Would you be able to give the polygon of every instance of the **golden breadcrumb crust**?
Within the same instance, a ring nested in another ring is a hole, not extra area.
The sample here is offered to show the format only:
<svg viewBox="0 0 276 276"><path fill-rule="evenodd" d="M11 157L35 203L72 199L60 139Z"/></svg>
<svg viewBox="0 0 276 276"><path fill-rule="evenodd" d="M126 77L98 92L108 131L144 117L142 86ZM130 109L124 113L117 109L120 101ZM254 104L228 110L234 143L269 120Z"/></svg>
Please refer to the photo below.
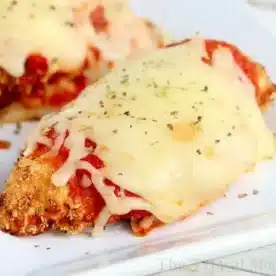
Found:
<svg viewBox="0 0 276 276"><path fill-rule="evenodd" d="M29 157L21 157L12 172L7 182L5 190L0 197L0 230L19 236L36 235L50 229L57 229L72 233L82 232L86 227L93 225L94 218L93 213L87 212L87 204L93 204L93 197L87 198L80 196L70 196L69 185L61 187L57 187L51 183L51 177L54 171L53 166L40 158L33 159ZM263 107L269 103L271 95L276 91L275 86L271 81L262 66L257 64L253 64L255 73L259 77L255 80L258 87L256 97L260 106ZM134 233L139 234L143 233L142 228L146 225L150 228L150 219L146 217L146 221L139 218L131 217L131 226ZM15 116L10 112L10 116L14 116L12 122L24 117L24 110L23 113ZM226 191L220 191L219 194L214 194L211 201L216 199ZM156 218L152 218L152 224L156 225L161 224ZM209 203L204 201L198 208ZM195 209L192 213L197 212ZM0 120L2 119L0 112ZM34 109L33 114L36 114Z"/></svg>
<svg viewBox="0 0 276 276"><path fill-rule="evenodd" d="M75 197L73 198L69 193L68 185L61 187L57 187L51 183L51 177L54 171L51 165L43 161L39 158L35 160L26 157L22 157L12 172L6 184L6 189L0 196L0 230L18 236L24 236L37 235L49 230L54 229L73 234L82 232L88 227L93 226L94 218L93 214L87 213L86 204L86 200L93 201L93 198ZM130 222L131 229L136 236L141 236L145 235L154 228L164 225L155 216L152 215L141 218L131 217ZM225 193L225 190L215 193L209 201L203 202L182 219L194 214L202 207L217 199Z"/></svg>
<svg viewBox="0 0 276 276"><path fill-rule="evenodd" d="M49 113L57 111L57 108L47 107L41 107L33 109L27 108L26 108L22 105L19 103L12 103L12 104L0 110L0 122L3 123L13 123L25 121L39 120L40 118Z"/></svg>
<svg viewBox="0 0 276 276"><path fill-rule="evenodd" d="M0 229L6 232L19 236L36 235L45 231L51 228L73 233L81 231L92 223L84 221L85 210L84 210L81 198L71 198L68 193L68 186L60 187L54 186L51 182L51 177L53 170L49 164L43 163L39 160L34 160L23 157L18 163L7 181L5 192L0 195Z"/></svg>

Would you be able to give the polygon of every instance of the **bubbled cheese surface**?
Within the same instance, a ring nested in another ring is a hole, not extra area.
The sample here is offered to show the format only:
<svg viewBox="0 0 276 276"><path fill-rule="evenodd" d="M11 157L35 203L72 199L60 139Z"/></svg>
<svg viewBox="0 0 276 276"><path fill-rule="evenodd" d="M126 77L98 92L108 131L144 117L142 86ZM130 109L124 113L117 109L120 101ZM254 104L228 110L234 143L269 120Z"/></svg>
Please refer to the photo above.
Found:
<svg viewBox="0 0 276 276"><path fill-rule="evenodd" d="M115 60L128 57L133 54L133 49L132 44L135 39L137 45L135 51L150 50L156 48L156 42L151 35L143 20L134 14L129 5L129 1L125 0L84 0L80 1L72 0L0 0L0 66L6 70L12 75L18 77L24 73L24 63L29 54L36 53L41 54L47 58L51 70L77 70L83 64L86 57L88 47L96 47L100 49L104 59L109 60ZM91 13L100 5L104 8L104 17L108 22L108 28L107 32L98 32L91 23Z"/></svg>
<svg viewBox="0 0 276 276"><path fill-rule="evenodd" d="M77 167L85 168L93 173L93 181L95 186L105 199L107 205L103 214L107 217L112 214L122 214L134 209L148 210L164 222L175 221L196 210L200 205L216 199L236 180L250 168L264 159L274 156L275 150L272 134L266 126L254 96L254 88L234 62L231 54L226 48L218 48L214 54L212 67L202 62L202 57L206 56L204 42L201 38L194 38L189 42L179 46L160 50L139 60L124 62L120 67L86 90L76 101L66 107L58 114L45 117L35 131L30 135L25 154L32 152L36 142L42 134L44 129L54 125L58 132L64 133L67 128L71 132L65 143L71 150L68 160L53 176L53 184L64 186ZM96 154L105 162L105 168L97 170L87 163L79 160L88 153L83 144L85 137L89 137L97 143ZM121 197L115 198L111 187L106 187L103 183L104 178L110 179L122 189ZM130 199L124 196L124 188L139 195L142 199ZM107 221L101 217L101 221Z"/></svg>

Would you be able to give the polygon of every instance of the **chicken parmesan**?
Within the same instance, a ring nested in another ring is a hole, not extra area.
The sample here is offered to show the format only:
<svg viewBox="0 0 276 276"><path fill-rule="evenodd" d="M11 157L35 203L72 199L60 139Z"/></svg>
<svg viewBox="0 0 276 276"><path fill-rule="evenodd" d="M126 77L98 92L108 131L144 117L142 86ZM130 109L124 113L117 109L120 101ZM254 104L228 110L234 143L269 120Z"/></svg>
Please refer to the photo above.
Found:
<svg viewBox="0 0 276 276"><path fill-rule="evenodd" d="M8 179L0 200L0 229L18 236L35 235L53 229L74 233L80 232L91 226L93 234L98 234L108 225L122 220L129 221L133 234L144 235L154 228L181 220L195 213L198 209L222 196L229 187L246 172L263 160L275 156L275 148L273 135L264 122L260 107L273 89L273 85L262 86L264 80L258 79L255 63L250 61L235 47L224 42L207 40L196 37L124 63L84 91L77 99L66 106L60 112L46 115L28 137L25 150Z"/></svg>
<svg viewBox="0 0 276 276"><path fill-rule="evenodd" d="M152 24L146 20L137 16L132 10L127 0L85 0L81 1L67 0L46 0L42 1L26 0L2 0L0 6L0 122L14 122L30 119L39 118L46 113L60 109L60 107L76 98L87 85L92 83L115 66L118 60L126 59L155 49L162 46L163 42L161 32Z"/></svg>

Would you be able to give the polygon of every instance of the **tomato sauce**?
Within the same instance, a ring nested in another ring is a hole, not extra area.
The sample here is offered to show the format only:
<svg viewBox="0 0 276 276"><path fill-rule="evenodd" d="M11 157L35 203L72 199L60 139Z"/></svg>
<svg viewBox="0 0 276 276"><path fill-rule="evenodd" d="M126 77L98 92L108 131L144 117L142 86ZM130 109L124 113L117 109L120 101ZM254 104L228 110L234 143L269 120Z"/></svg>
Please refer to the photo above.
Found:
<svg viewBox="0 0 276 276"><path fill-rule="evenodd" d="M8 141L4 140L0 140L0 149L9 149L11 147L11 143Z"/></svg>
<svg viewBox="0 0 276 276"><path fill-rule="evenodd" d="M104 200L93 184L87 187L83 187L82 182L83 177L85 176L92 181L93 177L90 172L82 169L77 169L74 175L68 182L69 188L69 193L70 197L76 200L80 199L85 210L85 221L94 223L102 209L104 208L105 204ZM50 151L49 147L43 144L37 143L35 151L31 154L30 158L37 158L41 157L43 161L49 163L56 170L60 168L66 161L69 155L69 149L65 147L64 143L61 147L57 156L49 156L43 157L44 154ZM91 149L91 153L81 159L82 160L90 163L94 168L99 169L104 168L104 162L97 156L93 152L98 144L87 138L85 140L85 147ZM133 210L128 213L123 215L112 215L109 219L108 224L114 223L122 219L125 220L133 220L138 221L148 216L152 216L150 212L142 210ZM107 178L104 181L105 185L114 187L114 193L118 198L121 190L120 187ZM54 141L58 136L54 129L51 129L44 135ZM124 189L125 196L139 198L140 196ZM138 235L143 235L153 229L157 224L146 230L136 231ZM65 141L69 134L68 130L64 141Z"/></svg>
<svg viewBox="0 0 276 276"><path fill-rule="evenodd" d="M93 184L87 187L83 187L82 182L84 176L92 181L93 177L90 172L78 169L68 183L71 198L80 199L84 207L86 215L86 221L94 223L99 214L105 205L104 200ZM208 57L203 60L212 66L212 55L214 51L218 46L229 48L236 62L244 72L256 88L257 97L260 93L259 80L259 65L251 61L235 47L225 42L221 42L213 40L206 40L206 49ZM147 217L152 216L150 212L142 210L133 210L125 215L112 215L107 223L114 223L120 219L127 220L131 220L131 223L135 225L133 228L135 233L139 235L144 235L153 229L164 224L155 218L149 228L145 229L139 226L139 221ZM97 156L93 152L97 145L95 142L87 138L85 141L85 147L92 149L90 153L81 160L89 162L95 169L100 169L104 167L104 162ZM40 59L35 56L33 63L26 65L26 71L31 74L23 81L30 80L30 81L34 80L32 73L37 71L41 75L45 74L46 67L44 59ZM69 156L69 150L63 144L60 149L58 156L52 157L46 157L45 161L50 163L56 169L60 168ZM32 155L34 158L39 157L50 150L47 146L38 143L35 151ZM60 72L50 78L49 83L57 83L64 78L67 78L67 74ZM114 187L114 194L118 197L121 190L120 187L109 179L104 180L105 185ZM81 75L73 79L78 91L85 86L85 80ZM104 20L100 19L103 11L99 8L94 12L99 14L90 15L96 20L94 16L100 21L99 26L104 27ZM57 104L62 102L62 94L57 93L51 97L53 98L51 104ZM52 139L53 143L57 136L53 128L46 135L47 137ZM138 198L140 196L124 189L125 196ZM70 96L67 95L66 99L71 100ZM70 133L67 131L65 140ZM179 44L179 43L167 46L170 47ZM275 86L272 86L271 90L275 89ZM95 54L97 57L97 50ZM188 40L183 41L187 42Z"/></svg>
<svg viewBox="0 0 276 276"><path fill-rule="evenodd" d="M108 26L108 21L105 16L104 6L102 5L98 5L90 14L90 19L91 23L94 28L96 32L97 33L106 31Z"/></svg>
<svg viewBox="0 0 276 276"><path fill-rule="evenodd" d="M60 107L74 100L88 84L88 80L84 75L84 71L89 64L86 61L76 73L72 72L68 72L58 71L52 74L49 71L49 65L47 59L41 55L36 53L30 54L25 62L24 69L25 67L24 73L21 77L17 78L11 76L1 68L0 73L1 80L0 87L1 92L0 99L0 109L15 102L19 102L26 108L39 108L43 106L47 106Z"/></svg>
<svg viewBox="0 0 276 276"><path fill-rule="evenodd" d="M257 63L253 62L238 49L234 46L226 42L224 42L213 40L206 40L206 48L207 54L210 60L212 60L212 56L215 50L219 47L224 47L230 50L231 53L237 65L240 67L251 82L256 88L258 90L259 90L259 86L258 82L259 78L259 75L257 71Z"/></svg>
<svg viewBox="0 0 276 276"><path fill-rule="evenodd" d="M256 90L256 97L258 102L260 106L267 104L272 93L276 92L276 86L272 83L267 83L266 87L260 87L260 79L264 76L265 72L263 67L257 63L252 61L249 57L245 55L235 46L229 43L223 41L213 40L205 40L206 51L209 58L201 58L206 63L212 66L212 56L215 50L220 47L224 47L230 50L236 63L243 71L248 78L254 86ZM179 45L187 42L191 40L187 39L180 42L174 43L167 46L167 47L171 47Z"/></svg>

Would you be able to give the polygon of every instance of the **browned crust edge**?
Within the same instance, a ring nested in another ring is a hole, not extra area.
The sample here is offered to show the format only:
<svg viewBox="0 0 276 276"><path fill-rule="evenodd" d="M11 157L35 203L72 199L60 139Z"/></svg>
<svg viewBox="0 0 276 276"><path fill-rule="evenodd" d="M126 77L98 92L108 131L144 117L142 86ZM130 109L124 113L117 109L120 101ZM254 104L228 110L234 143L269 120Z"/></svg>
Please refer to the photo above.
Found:
<svg viewBox="0 0 276 276"><path fill-rule="evenodd" d="M12 104L0 110L0 123L15 123L25 121L29 121L38 120L45 115L49 113L54 112L59 110L58 108L46 107L37 108L33 109L28 109L19 103L12 103Z"/></svg>

